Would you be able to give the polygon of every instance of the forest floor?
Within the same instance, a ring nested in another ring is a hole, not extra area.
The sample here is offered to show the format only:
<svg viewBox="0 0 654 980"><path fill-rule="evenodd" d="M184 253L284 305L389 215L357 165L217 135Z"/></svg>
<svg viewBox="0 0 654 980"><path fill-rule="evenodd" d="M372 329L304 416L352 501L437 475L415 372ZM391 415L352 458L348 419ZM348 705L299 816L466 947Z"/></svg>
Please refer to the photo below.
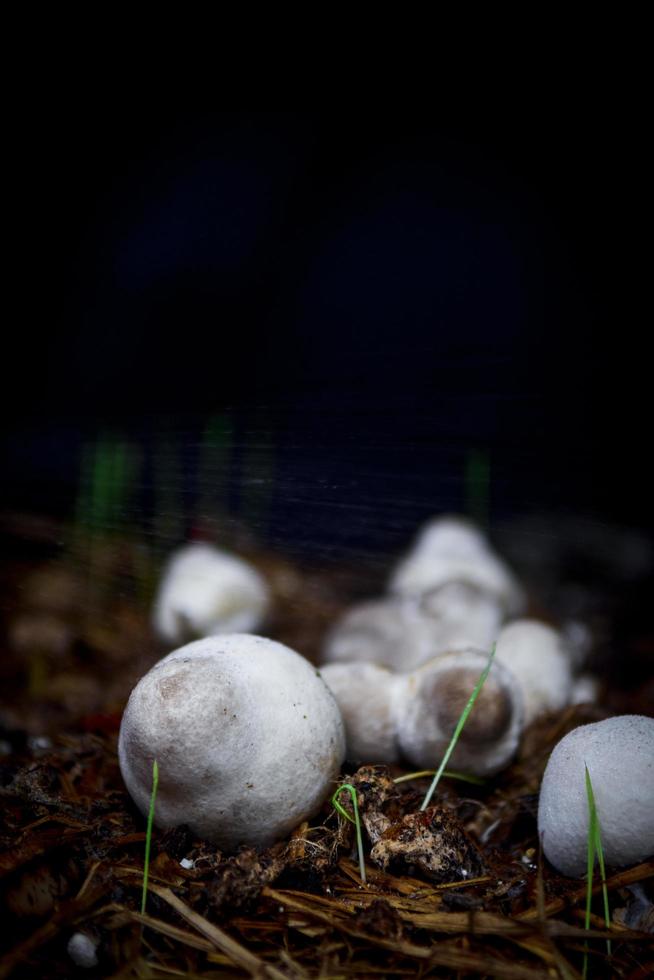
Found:
<svg viewBox="0 0 654 980"><path fill-rule="evenodd" d="M122 536L62 547L62 529L42 518L14 518L1 526L6 556L0 569L1 620L0 693L0 897L1 903L0 978L135 977L243 977L314 978L491 976L519 980L580 977L586 941L590 976L638 979L654 976L653 915L635 917L636 898L654 895L654 861L608 873L612 948L610 957L597 880L590 931L584 931L585 881L560 877L540 855L536 823L538 788L549 755L559 738L578 725L627 711L654 714L650 679L605 691L598 704L576 706L543 720L526 732L517 758L509 768L480 787L444 779L437 798L473 851L474 873L463 879L439 881L415 863L383 870L371 861L365 839L367 882L361 882L353 829L327 801L315 819L298 827L290 838L260 853L247 848L228 856L182 829L154 833L146 913L140 914L146 825L124 788L117 761L117 738L123 707L135 683L165 651L152 636L148 612L156 567L141 541ZM316 660L324 631L347 603L373 592L375 570L307 567L253 548L250 555L272 582L277 609L268 634ZM345 770L363 794L391 785L393 820L417 812L429 782L423 778L392 785L406 769ZM78 930L92 938L99 962L85 970L73 964L66 946ZM630 639L635 645L652 643L650 634Z"/></svg>

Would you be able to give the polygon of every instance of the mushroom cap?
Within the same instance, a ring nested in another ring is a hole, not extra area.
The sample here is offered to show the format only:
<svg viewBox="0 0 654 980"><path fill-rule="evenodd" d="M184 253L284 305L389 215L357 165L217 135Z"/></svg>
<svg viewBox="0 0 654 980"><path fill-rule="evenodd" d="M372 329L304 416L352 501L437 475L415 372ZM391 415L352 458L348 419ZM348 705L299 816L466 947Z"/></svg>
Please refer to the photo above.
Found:
<svg viewBox="0 0 654 980"><path fill-rule="evenodd" d="M165 569L155 601L153 613L153 625L159 636L168 642L179 643L198 637L234 632L246 632L259 628L265 617L270 603L269 589L264 579L252 566L242 559L204 543L191 543L180 548L171 557Z"/></svg>
<svg viewBox="0 0 654 980"><path fill-rule="evenodd" d="M404 560L399 563L392 576L389 586L391 592L401 595L423 595L446 583L457 581L473 585L490 593L501 603L507 614L518 615L524 607L525 601L523 592L509 568L495 553L481 531L463 519L451 517L442 517L429 522L422 530L414 547Z"/></svg>
<svg viewBox="0 0 654 980"><path fill-rule="evenodd" d="M611 866L624 866L646 859L654 854L654 719L638 715L625 715L578 727L563 738L553 750L544 773L539 799L538 828L546 857L563 875L580 876L587 870L587 840L589 820L585 767L589 770L596 804L605 863Z"/></svg>
<svg viewBox="0 0 654 980"><path fill-rule="evenodd" d="M205 638L178 649L154 666L135 686L123 715L119 740L119 765L128 790L142 814L149 811L153 762L156 758L160 774L154 821L164 829L186 823L194 833L229 851L244 843L259 848L285 836L319 808L339 772L345 750L344 726L335 700L313 665L281 643L250 635L238 634Z"/></svg>
<svg viewBox="0 0 654 980"><path fill-rule="evenodd" d="M385 668L372 663L358 662L328 664L320 668L321 676L334 695L340 709L345 726L348 760L358 763L396 763L400 757L397 742L397 703L402 684L400 677Z"/></svg>
<svg viewBox="0 0 654 980"><path fill-rule="evenodd" d="M573 684L570 658L561 634L551 627L537 620L524 619L511 622L501 630L497 639L496 650L496 659L510 669L520 684L523 693L525 708L525 724L529 724L543 714L560 710L568 704L572 696Z"/></svg>
<svg viewBox="0 0 654 980"><path fill-rule="evenodd" d="M401 751L411 763L421 768L437 767L447 748L459 718L488 662L488 655L477 650L456 651L436 658L407 676L398 709L398 739ZM523 699L518 683L507 668L495 661L470 713L451 758L452 768L479 775L491 775L507 765L517 749L523 725Z"/></svg>
<svg viewBox="0 0 654 980"><path fill-rule="evenodd" d="M403 598L391 597L363 602L350 608L328 633L323 648L323 659L327 662L369 661L399 672L412 670L436 656L454 649L472 646L480 648L490 647L496 638L503 619L503 611L496 598L472 585L460 582L448 582L422 596Z"/></svg>

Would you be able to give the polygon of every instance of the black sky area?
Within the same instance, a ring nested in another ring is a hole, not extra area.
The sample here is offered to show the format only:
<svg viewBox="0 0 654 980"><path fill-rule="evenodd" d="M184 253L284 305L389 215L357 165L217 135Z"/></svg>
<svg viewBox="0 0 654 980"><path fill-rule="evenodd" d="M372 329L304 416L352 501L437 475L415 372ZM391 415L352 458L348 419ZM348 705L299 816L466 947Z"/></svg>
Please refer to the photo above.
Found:
<svg viewBox="0 0 654 980"><path fill-rule="evenodd" d="M496 108L448 124L425 112L170 114L163 108L45 109L22 120L13 145L10 193L13 296L5 330L5 503L47 507L74 478L77 446L85 433L113 426L149 437L161 426L193 427L194 421L230 408L246 439L249 419L265 417L276 439L281 472L308 481L356 482L360 465L368 474L407 474L407 492L428 473L434 488L450 479L450 460L476 448L490 453L497 510L562 509L634 524L651 524L646 472L651 447L648 318L642 221L647 186L643 129L616 106L573 101L511 111Z"/></svg>

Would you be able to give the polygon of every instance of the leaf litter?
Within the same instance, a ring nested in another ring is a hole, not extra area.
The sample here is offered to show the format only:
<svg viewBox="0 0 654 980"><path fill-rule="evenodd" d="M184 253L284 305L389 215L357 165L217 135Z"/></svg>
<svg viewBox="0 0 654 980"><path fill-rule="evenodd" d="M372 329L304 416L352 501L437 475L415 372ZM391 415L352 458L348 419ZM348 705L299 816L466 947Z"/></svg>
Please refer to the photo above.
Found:
<svg viewBox="0 0 654 980"><path fill-rule="evenodd" d="M569 729L605 715L600 707L574 706L531 726L514 765L482 787L443 778L432 804L421 813L425 778L393 782L407 770L377 766L346 769L341 778L355 788L364 831L366 882L360 880L354 826L327 803L312 821L301 824L290 838L260 852L245 847L228 856L182 827L153 833L147 908L140 912L146 825L122 785L116 752L121 710L134 682L163 654L150 635L145 601L139 606L130 555L136 545L126 539L98 559L101 586L111 574L122 582L122 589L89 585L73 552L36 564L22 560L2 575L28 587L2 608L6 657L0 669L4 694L0 703L1 785L0 876L3 916L0 977L62 978L77 974L65 949L71 936L80 930L97 942L99 963L93 975L105 977L297 977L488 976L523 979L579 976L585 940L590 940L590 976L646 977L654 971L651 928L652 861L608 875L606 885L616 911L609 931L597 914L583 930L586 883L557 875L540 857L535 818L540 779L551 748ZM271 554L257 556L273 581L283 582L273 636L315 656L323 629L344 604L343 584L355 576L350 569L299 569ZM309 574L313 585L302 602L288 600L289 581L301 588ZM603 940L614 941L610 962Z"/></svg>

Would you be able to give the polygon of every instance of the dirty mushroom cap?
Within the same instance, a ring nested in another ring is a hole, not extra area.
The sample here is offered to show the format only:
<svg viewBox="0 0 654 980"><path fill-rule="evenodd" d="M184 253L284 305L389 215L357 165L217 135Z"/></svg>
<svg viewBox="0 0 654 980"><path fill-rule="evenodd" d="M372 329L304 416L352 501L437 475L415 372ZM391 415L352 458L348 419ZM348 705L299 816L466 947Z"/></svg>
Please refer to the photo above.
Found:
<svg viewBox="0 0 654 980"><path fill-rule="evenodd" d="M398 709L398 739L401 751L411 763L421 768L432 768L437 766L447 748L456 725L488 661L488 655L476 650L464 650L438 657L406 676L402 699ZM510 761L517 748L523 724L523 701L519 685L509 670L495 661L462 731L451 759L451 767L479 775L489 775L498 771Z"/></svg>
<svg viewBox="0 0 654 980"><path fill-rule="evenodd" d="M142 813L148 813L154 759L160 770L154 822L164 829L186 823L194 833L229 851L244 843L261 848L284 836L318 809L338 775L346 747L343 725L337 704L315 668L291 649L269 639L239 633L199 640L169 654L144 676L131 694L122 721L119 740L119 762L127 789Z"/></svg>
<svg viewBox="0 0 654 980"><path fill-rule="evenodd" d="M381 666L363 661L357 662L328 664L320 668L321 676L334 695L340 709L345 726L348 760L355 762L392 764L399 760L399 752L397 741L397 704L402 685L400 677Z"/></svg>
<svg viewBox="0 0 654 980"><path fill-rule="evenodd" d="M530 723L544 714L557 711L568 705L572 696L573 684L570 658L563 638L558 631L546 624L532 619L521 619L508 624L499 633L496 646L496 659L510 669L518 681L523 693L525 708L525 725Z"/></svg>
<svg viewBox="0 0 654 980"><path fill-rule="evenodd" d="M472 524L459 518L443 517L430 521L421 532L415 545L405 559L400 562L392 576L389 587L391 592L402 595L422 595L435 589L444 583L456 581L472 584L496 597L508 615L518 615L524 607L524 594L507 565L495 554L485 536Z"/></svg>
<svg viewBox="0 0 654 980"><path fill-rule="evenodd" d="M260 628L268 610L270 599L268 586L260 574L243 559L203 543L192 543L182 547L172 555L165 569L155 601L153 613L153 624L160 638L172 643L184 642L193 638L232 632L246 632Z"/></svg>
<svg viewBox="0 0 654 980"><path fill-rule="evenodd" d="M544 773L539 799L538 828L546 858L564 875L581 876L586 871L589 816L584 767L589 769L597 810L606 865L619 867L642 861L654 855L654 719L638 715L625 715L578 727L563 738L553 750Z"/></svg>

